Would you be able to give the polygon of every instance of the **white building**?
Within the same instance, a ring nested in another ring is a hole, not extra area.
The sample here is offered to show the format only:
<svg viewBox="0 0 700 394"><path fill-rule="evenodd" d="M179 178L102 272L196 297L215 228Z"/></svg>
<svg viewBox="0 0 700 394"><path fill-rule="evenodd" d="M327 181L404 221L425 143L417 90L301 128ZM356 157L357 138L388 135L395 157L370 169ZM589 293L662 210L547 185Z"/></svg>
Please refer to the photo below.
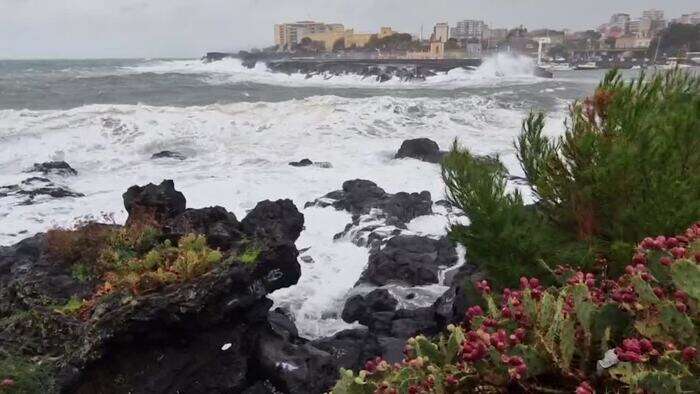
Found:
<svg viewBox="0 0 700 394"><path fill-rule="evenodd" d="M464 20L457 22L456 26L452 30L451 37L459 40L476 39L481 40L484 35L484 31L487 30L487 27L483 21L479 20Z"/></svg>
<svg viewBox="0 0 700 394"><path fill-rule="evenodd" d="M448 23L437 23L434 27L433 35L432 37L433 41L442 42L442 43L446 42L450 38L449 33L449 27Z"/></svg>

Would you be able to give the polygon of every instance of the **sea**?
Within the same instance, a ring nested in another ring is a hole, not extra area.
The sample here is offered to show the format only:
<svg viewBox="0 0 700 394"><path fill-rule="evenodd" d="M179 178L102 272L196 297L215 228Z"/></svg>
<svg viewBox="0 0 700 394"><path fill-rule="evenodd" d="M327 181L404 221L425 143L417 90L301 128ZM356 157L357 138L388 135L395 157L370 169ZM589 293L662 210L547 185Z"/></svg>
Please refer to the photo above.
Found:
<svg viewBox="0 0 700 394"><path fill-rule="evenodd" d="M369 290L353 288L368 260L368 249L354 245L349 238L333 239L351 221L350 214L329 208L304 208L304 204L340 187L345 180L370 179L390 193L430 191L434 202L446 197L439 166L412 159L393 159L403 139L430 137L446 150L455 140L478 155L498 155L513 175L522 175L514 153L514 141L529 111L544 111L547 115L546 133L553 136L563 134L568 105L593 92L605 72L600 70L556 72L551 80L532 76L532 59L502 55L486 59L476 70L457 69L419 81L407 82L396 80L380 83L371 78L292 75L270 73L262 63L250 70L233 58L207 64L198 59L69 60L0 61L0 186L21 184L34 163L64 160L79 172L77 176L53 177L52 181L85 196L78 198L38 198L31 205L11 196L0 197L0 245L10 245L36 233L56 227L70 227L80 220L110 217L122 223L126 218L121 195L130 186L173 179L177 188L186 195L188 208L221 205L241 218L261 200L291 199L305 216L305 228L296 244L305 258L301 259L302 277L297 285L272 293L276 305L292 311L301 334L309 338L323 337L353 326L343 322L339 316L348 294ZM407 225L410 233L435 237L446 234L449 217L436 206L436 214L417 218ZM413 292L411 301L402 296L400 307L428 306L447 288L442 284L409 289L391 288L392 293ZM164 150L177 151L186 156L186 160L151 160L152 154ZM292 167L287 163L305 158L330 163L332 167ZM624 76L632 79L638 73L629 70Z"/></svg>

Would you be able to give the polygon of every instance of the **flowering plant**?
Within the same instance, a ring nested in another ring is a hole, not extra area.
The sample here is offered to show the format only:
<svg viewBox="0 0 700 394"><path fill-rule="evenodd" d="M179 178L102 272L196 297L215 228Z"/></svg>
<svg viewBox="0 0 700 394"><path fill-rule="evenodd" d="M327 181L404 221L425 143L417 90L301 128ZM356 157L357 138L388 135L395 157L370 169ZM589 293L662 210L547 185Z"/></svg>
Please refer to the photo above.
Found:
<svg viewBox="0 0 700 394"><path fill-rule="evenodd" d="M333 394L370 393L435 393L500 392L508 388L536 392L574 392L581 394L615 391L666 393L679 392L700 392L700 370L697 359L700 288L700 222L675 237L646 238L638 246L623 275L613 280L561 266L554 271L562 284L545 289L537 278L521 278L519 289L506 289L500 294L493 294L487 281L476 283L484 299L483 305L470 306L461 325L449 325L447 334L433 340L422 336L411 338L406 344L404 361L393 365L380 358L369 361L358 374L342 369L340 379L333 390Z"/></svg>

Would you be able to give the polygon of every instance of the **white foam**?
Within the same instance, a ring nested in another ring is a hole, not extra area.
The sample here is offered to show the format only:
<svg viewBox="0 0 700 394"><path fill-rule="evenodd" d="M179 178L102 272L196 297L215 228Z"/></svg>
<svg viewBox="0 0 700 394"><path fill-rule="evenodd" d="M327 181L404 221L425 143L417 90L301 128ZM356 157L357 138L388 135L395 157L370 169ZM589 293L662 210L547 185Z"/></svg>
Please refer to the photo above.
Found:
<svg viewBox="0 0 700 394"><path fill-rule="evenodd" d="M524 111L501 108L487 97L472 96L433 98L376 97L352 99L329 95L275 103L242 103L181 108L138 105L91 105L64 111L0 110L0 185L16 184L30 175L21 172L38 162L63 157L80 175L61 180L71 189L85 194L85 198L53 200L32 206L17 206L0 199L0 244L11 244L24 237L57 225L70 225L76 217L112 212L120 223L126 218L122 203L122 193L131 185L172 179L187 198L189 207L224 206L241 218L260 200L290 198L301 209L305 203L339 188L344 180L359 178L372 180L390 193L430 191L434 201L444 198L444 188L437 165L410 159L394 160L393 155L405 138L429 137L446 149L455 137L477 154L500 154L509 168L518 171L511 142L519 131ZM302 276L298 286L278 291L272 295L277 304L290 307L302 335L313 337L330 334L348 326L339 319L343 299L354 284L367 261L368 251L345 240L333 242L332 237L350 221L349 214L328 208L310 208L303 210L307 226L296 245L315 262L302 262ZM416 233L438 235L445 233L445 221L437 216L415 219L409 226ZM150 161L151 154L162 150L181 151L189 157L185 160ZM312 160L332 162L333 168L291 167L286 163L307 157ZM424 289L434 298L442 288L437 286Z"/></svg>
<svg viewBox="0 0 700 394"><path fill-rule="evenodd" d="M389 88L412 89L432 88L437 89L455 89L474 86L511 85L532 83L541 79L533 75L534 63L531 58L503 53L485 59L482 65L475 70L467 70L459 68L427 78L423 81L402 81L396 78L380 83L375 78L349 74L340 76L318 75L308 77L304 74L288 74L271 72L263 62L258 62L254 68L245 68L240 59L228 58L213 62L204 62L200 60L167 60L151 61L140 65L121 68L126 72L135 73L151 73L164 74L168 73L199 74L206 81L213 84L248 83L255 83L290 86L311 86L327 88Z"/></svg>

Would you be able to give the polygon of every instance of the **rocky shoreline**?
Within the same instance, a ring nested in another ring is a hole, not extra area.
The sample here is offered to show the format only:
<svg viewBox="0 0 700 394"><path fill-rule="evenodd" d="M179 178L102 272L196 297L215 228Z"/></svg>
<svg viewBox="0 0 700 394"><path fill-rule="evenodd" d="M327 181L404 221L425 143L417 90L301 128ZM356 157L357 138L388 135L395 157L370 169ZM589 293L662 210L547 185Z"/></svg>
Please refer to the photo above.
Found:
<svg viewBox="0 0 700 394"><path fill-rule="evenodd" d="M288 58L281 55L272 56L251 54L231 54L214 52L207 54L201 59L205 62L214 62L229 58L240 58L244 67L253 68L259 63L264 63L269 70L273 72L288 74L302 74L309 78L316 76L320 76L327 79L338 76L347 75L356 75L377 80L379 82L384 82L394 79L405 81L420 81L435 75L459 68L472 70L481 65L481 59L446 59L442 60L422 59L328 59Z"/></svg>
<svg viewBox="0 0 700 394"><path fill-rule="evenodd" d="M330 389L337 379L339 368L360 369L366 360L379 356L398 363L403 357L404 340L417 334L436 335L449 323L459 321L472 298L463 288L464 280L479 278L470 264L459 265L455 246L445 238L437 239L405 233L406 224L416 217L432 214L433 202L429 192L389 194L369 180L349 180L339 189L306 205L349 211L353 220L338 237L349 236L353 243L370 249L368 264L357 285L381 286L389 284L410 287L440 282L438 272L454 267L446 284L450 289L431 306L414 309L400 308L395 295L380 287L368 293L354 295L347 300L341 317L348 323L357 322L367 327L342 331L330 337L309 340L299 336L293 317L285 309L273 309L269 293L296 284L300 277L299 251L294 244L303 229L304 217L290 200L262 201L240 221L223 207L187 208L185 197L167 180L157 185L133 186L122 195L129 217L125 226L109 225L111 229L123 229L143 221L146 216L156 221L167 239L177 240L190 233L205 235L208 246L219 251L226 262L187 282L166 285L142 294L115 290L95 299L95 289L100 289L101 278L84 279L52 252L51 236L43 232L9 247L0 247L0 356L26 358L47 368L56 392L87 393L169 393L174 392L321 393ZM432 140L420 139L405 142L396 157L433 161L443 154ZM63 171L62 176L76 175L67 163L47 163L32 170ZM92 306L76 315L62 312L75 299L90 300ZM260 247L255 264L244 263L243 252L251 243Z"/></svg>

